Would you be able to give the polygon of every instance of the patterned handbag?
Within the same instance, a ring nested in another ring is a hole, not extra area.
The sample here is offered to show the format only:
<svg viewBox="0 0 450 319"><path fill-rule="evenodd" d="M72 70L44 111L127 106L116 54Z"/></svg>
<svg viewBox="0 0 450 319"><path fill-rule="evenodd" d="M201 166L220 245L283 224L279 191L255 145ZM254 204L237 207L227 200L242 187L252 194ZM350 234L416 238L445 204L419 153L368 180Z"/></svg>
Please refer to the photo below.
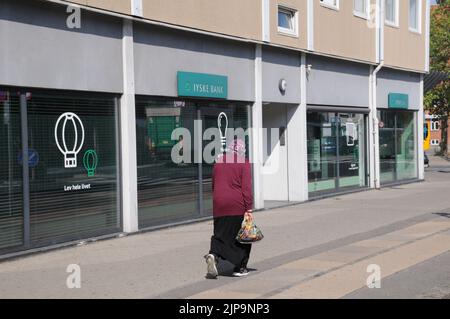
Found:
<svg viewBox="0 0 450 319"><path fill-rule="evenodd" d="M244 244L251 244L262 240L264 237L260 229L256 225L251 215L246 213L243 220L241 228L238 233L236 239L239 243Z"/></svg>

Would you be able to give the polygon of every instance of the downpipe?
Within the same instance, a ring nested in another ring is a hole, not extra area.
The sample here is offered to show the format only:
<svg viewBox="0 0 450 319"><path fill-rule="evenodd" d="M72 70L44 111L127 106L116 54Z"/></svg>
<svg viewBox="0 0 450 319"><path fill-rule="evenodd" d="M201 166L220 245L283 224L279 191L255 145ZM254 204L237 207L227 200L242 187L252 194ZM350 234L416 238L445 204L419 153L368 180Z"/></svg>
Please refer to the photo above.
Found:
<svg viewBox="0 0 450 319"><path fill-rule="evenodd" d="M374 186L376 189L380 189L380 174L379 151L379 120L377 114L377 75L384 66L384 61L381 61L377 68L373 72L371 78L372 101L371 106L371 117L372 129L373 151L374 175Z"/></svg>

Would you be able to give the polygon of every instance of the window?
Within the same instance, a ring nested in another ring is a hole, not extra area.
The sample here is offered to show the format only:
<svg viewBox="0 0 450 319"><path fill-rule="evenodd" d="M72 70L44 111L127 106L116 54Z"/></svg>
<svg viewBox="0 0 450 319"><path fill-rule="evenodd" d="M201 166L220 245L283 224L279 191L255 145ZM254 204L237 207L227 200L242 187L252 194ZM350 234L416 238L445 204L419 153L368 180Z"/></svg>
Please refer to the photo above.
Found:
<svg viewBox="0 0 450 319"><path fill-rule="evenodd" d="M431 145L436 146L440 145L439 144L439 140L435 139L431 140Z"/></svg>
<svg viewBox="0 0 450 319"><path fill-rule="evenodd" d="M278 32L290 35L297 36L297 12L294 10L283 7L279 7L278 10Z"/></svg>
<svg viewBox="0 0 450 319"><path fill-rule="evenodd" d="M398 26L398 0L385 0L385 20L386 24L393 26Z"/></svg>
<svg viewBox="0 0 450 319"><path fill-rule="evenodd" d="M420 5L419 0L409 0L409 26L410 30L416 32L420 32L420 14L421 16L420 9Z"/></svg>
<svg viewBox="0 0 450 319"><path fill-rule="evenodd" d="M201 120L202 135L209 129L216 130L215 136L219 136L218 120L221 113L226 113L228 121L228 133L233 129L246 131L249 124L248 105L244 103L239 103L211 101L174 100L170 99L140 96L136 97L136 130L137 152L138 192L139 211L138 209L139 228L143 228L206 216L212 214L213 203L212 178L213 163L207 163L205 158L200 166L195 159L199 144L207 154L212 154L206 148L211 141L205 140L196 142L195 121ZM180 128L184 128L185 132L178 140L172 139L173 131Z"/></svg>
<svg viewBox="0 0 450 319"><path fill-rule="evenodd" d="M439 131L440 127L440 125L439 121L432 121L431 124L431 131Z"/></svg>
<svg viewBox="0 0 450 319"><path fill-rule="evenodd" d="M368 18L369 16L368 11L369 7L368 2L367 0L354 0L353 8L354 12L354 15L365 18Z"/></svg>
<svg viewBox="0 0 450 319"><path fill-rule="evenodd" d="M338 10L339 8L339 0L320 0L321 5L334 9Z"/></svg>
<svg viewBox="0 0 450 319"><path fill-rule="evenodd" d="M380 121L384 123L384 127L380 128L379 134L380 180L382 184L411 179L417 179L417 166L418 162L417 158L416 133L416 112L402 111L383 110L378 113Z"/></svg>

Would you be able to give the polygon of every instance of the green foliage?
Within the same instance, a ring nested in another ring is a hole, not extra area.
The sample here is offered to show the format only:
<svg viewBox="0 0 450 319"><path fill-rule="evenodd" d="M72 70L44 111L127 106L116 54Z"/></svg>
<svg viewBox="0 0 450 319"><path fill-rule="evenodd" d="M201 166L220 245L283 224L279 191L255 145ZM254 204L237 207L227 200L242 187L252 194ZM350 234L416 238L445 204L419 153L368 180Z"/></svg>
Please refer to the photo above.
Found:
<svg viewBox="0 0 450 319"><path fill-rule="evenodd" d="M430 113L435 115L442 120L448 119L450 112L450 81L448 80L440 83L433 89L428 92L427 93L424 98L424 102L426 107L430 112Z"/></svg>
<svg viewBox="0 0 450 319"><path fill-rule="evenodd" d="M431 15L430 36L430 66L432 71L441 71L450 72L450 0L446 0L441 2Z"/></svg>
<svg viewBox="0 0 450 319"><path fill-rule="evenodd" d="M430 67L431 71L447 72L450 75L450 0L438 1L439 5L431 14L430 37ZM445 80L425 95L425 106L432 114L436 115L442 119L448 118L450 113L450 80Z"/></svg>

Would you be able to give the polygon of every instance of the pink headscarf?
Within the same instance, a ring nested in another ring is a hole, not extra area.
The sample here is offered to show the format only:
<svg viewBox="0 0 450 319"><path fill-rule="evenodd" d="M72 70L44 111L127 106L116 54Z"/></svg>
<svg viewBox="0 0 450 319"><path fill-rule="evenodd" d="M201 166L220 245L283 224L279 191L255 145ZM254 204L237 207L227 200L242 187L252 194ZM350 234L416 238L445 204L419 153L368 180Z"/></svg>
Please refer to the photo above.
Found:
<svg viewBox="0 0 450 319"><path fill-rule="evenodd" d="M246 147L245 142L241 139L235 139L234 141L229 144L227 148L227 152L231 152L241 156L245 156L246 152Z"/></svg>

